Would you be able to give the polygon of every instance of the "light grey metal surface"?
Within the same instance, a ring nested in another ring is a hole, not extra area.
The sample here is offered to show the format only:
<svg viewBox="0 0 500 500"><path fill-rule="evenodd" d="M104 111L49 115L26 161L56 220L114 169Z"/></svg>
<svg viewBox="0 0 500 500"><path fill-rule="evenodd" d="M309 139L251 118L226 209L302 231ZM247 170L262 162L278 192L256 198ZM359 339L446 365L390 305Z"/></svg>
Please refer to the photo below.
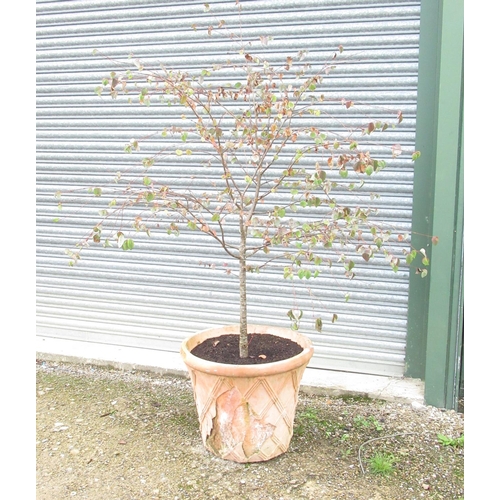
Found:
<svg viewBox="0 0 500 500"><path fill-rule="evenodd" d="M154 105L148 108L126 104L126 99L100 99L93 91L114 64L92 53L94 49L116 60L126 61L130 52L147 62L161 61L177 68L202 68L226 60L229 41L218 36L206 37L205 29L192 30L192 24L207 25L203 1L37 1L37 328L38 336L177 352L181 339L201 328L238 321L238 284L234 275L223 272L231 265L211 241L190 231L177 237L155 232L150 238L137 234L134 252L90 247L76 267L69 267L65 251L86 235L110 199L110 189L117 171L141 172L140 156L124 154L123 147L129 140L161 130L166 124L181 122L179 109ZM247 38L273 35L272 43L259 49L274 63L307 48L312 63L319 63L340 45L344 46L344 59L326 81L322 91L330 98L344 97L365 103L343 111L342 122L357 125L370 113L387 120L389 110L401 109L405 118L401 126L374 139L374 149L386 156L390 166L354 196L369 199L371 188L382 195L372 204L380 209L379 218L394 227L410 231L413 164L403 159L391 160L386 146L394 142L409 150L414 147L420 2L371 0L242 1L242 14L223 14L233 1L210 2L211 12ZM358 271L355 280L346 280L341 267L312 283L284 283L278 268L249 278L250 321L288 326L287 311L293 306L340 316L334 325L326 323L322 335L314 331L311 315L303 321L301 330L311 336L316 348L312 367L395 376L403 374L407 316L408 270L396 274L379 259L369 268L355 255ZM192 164L201 157L170 159L165 179L180 186L196 169ZM154 152L160 141L159 135L143 146L144 154ZM87 188L99 185L105 190L101 199L88 195ZM58 210L55 191L65 191L63 211ZM319 290L320 303L311 301L309 286ZM130 220L136 213L132 209L124 215ZM208 185L209 179L200 179L200 188Z"/></svg>

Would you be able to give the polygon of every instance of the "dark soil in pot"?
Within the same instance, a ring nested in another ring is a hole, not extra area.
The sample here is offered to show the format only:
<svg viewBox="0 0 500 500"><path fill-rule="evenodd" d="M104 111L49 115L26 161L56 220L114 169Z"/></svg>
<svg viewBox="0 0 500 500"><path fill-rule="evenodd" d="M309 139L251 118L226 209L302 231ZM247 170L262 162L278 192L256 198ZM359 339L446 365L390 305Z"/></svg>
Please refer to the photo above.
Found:
<svg viewBox="0 0 500 500"><path fill-rule="evenodd" d="M239 335L234 334L230 334L208 339L203 342L192 349L191 353L200 358L210 361L227 364L245 365L269 363L288 359L302 352L303 348L294 341L274 335L264 334L249 334L248 338L249 342L249 358L240 358L239 353Z"/></svg>

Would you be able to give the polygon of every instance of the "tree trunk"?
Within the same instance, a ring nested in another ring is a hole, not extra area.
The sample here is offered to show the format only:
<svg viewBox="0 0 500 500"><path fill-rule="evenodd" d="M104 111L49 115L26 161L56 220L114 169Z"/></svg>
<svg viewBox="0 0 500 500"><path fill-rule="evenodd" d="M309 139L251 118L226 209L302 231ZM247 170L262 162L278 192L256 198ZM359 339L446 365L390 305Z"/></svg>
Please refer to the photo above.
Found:
<svg viewBox="0 0 500 500"><path fill-rule="evenodd" d="M246 287L247 283L246 278L246 228L243 220L240 219L240 238L239 267L239 277L240 309L240 328L239 349L241 358L248 358L248 345L247 322L247 304Z"/></svg>

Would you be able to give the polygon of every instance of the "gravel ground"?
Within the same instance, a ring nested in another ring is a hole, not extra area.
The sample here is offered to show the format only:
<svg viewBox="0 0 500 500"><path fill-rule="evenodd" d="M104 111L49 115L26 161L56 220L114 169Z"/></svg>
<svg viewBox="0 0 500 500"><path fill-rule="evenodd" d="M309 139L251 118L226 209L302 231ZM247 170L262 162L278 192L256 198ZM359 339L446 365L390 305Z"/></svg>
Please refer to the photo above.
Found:
<svg viewBox="0 0 500 500"><path fill-rule="evenodd" d="M37 361L36 456L37 460L36 489L38 500L80 499L103 500L167 499L227 500L231 499L266 500L296 499L367 500L460 499L464 497L464 448L458 439L464 432L463 414L429 407L348 397L333 397L300 394L292 441L288 452L268 462L256 464L237 464L216 458L204 449L199 435L195 405L187 378L74 364ZM377 469L372 468L380 456L384 458ZM383 464L388 469L384 475Z"/></svg>

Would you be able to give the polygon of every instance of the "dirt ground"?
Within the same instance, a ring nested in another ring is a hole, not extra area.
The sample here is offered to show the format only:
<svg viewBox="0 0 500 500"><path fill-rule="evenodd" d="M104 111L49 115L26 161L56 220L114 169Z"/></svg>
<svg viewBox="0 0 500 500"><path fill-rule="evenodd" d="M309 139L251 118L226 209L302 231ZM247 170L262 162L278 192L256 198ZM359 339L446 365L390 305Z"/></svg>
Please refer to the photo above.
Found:
<svg viewBox="0 0 500 500"><path fill-rule="evenodd" d="M37 460L36 483L37 500L82 499L97 500L180 499L215 500L237 499L260 500L322 499L329 500L402 500L429 499L457 500L464 497L464 481L463 414L424 406L349 397L314 396L301 393L294 426L294 435L288 452L268 462L246 465L225 461L211 455L202 445L190 383L187 378L63 363L37 361L36 456Z"/></svg>

